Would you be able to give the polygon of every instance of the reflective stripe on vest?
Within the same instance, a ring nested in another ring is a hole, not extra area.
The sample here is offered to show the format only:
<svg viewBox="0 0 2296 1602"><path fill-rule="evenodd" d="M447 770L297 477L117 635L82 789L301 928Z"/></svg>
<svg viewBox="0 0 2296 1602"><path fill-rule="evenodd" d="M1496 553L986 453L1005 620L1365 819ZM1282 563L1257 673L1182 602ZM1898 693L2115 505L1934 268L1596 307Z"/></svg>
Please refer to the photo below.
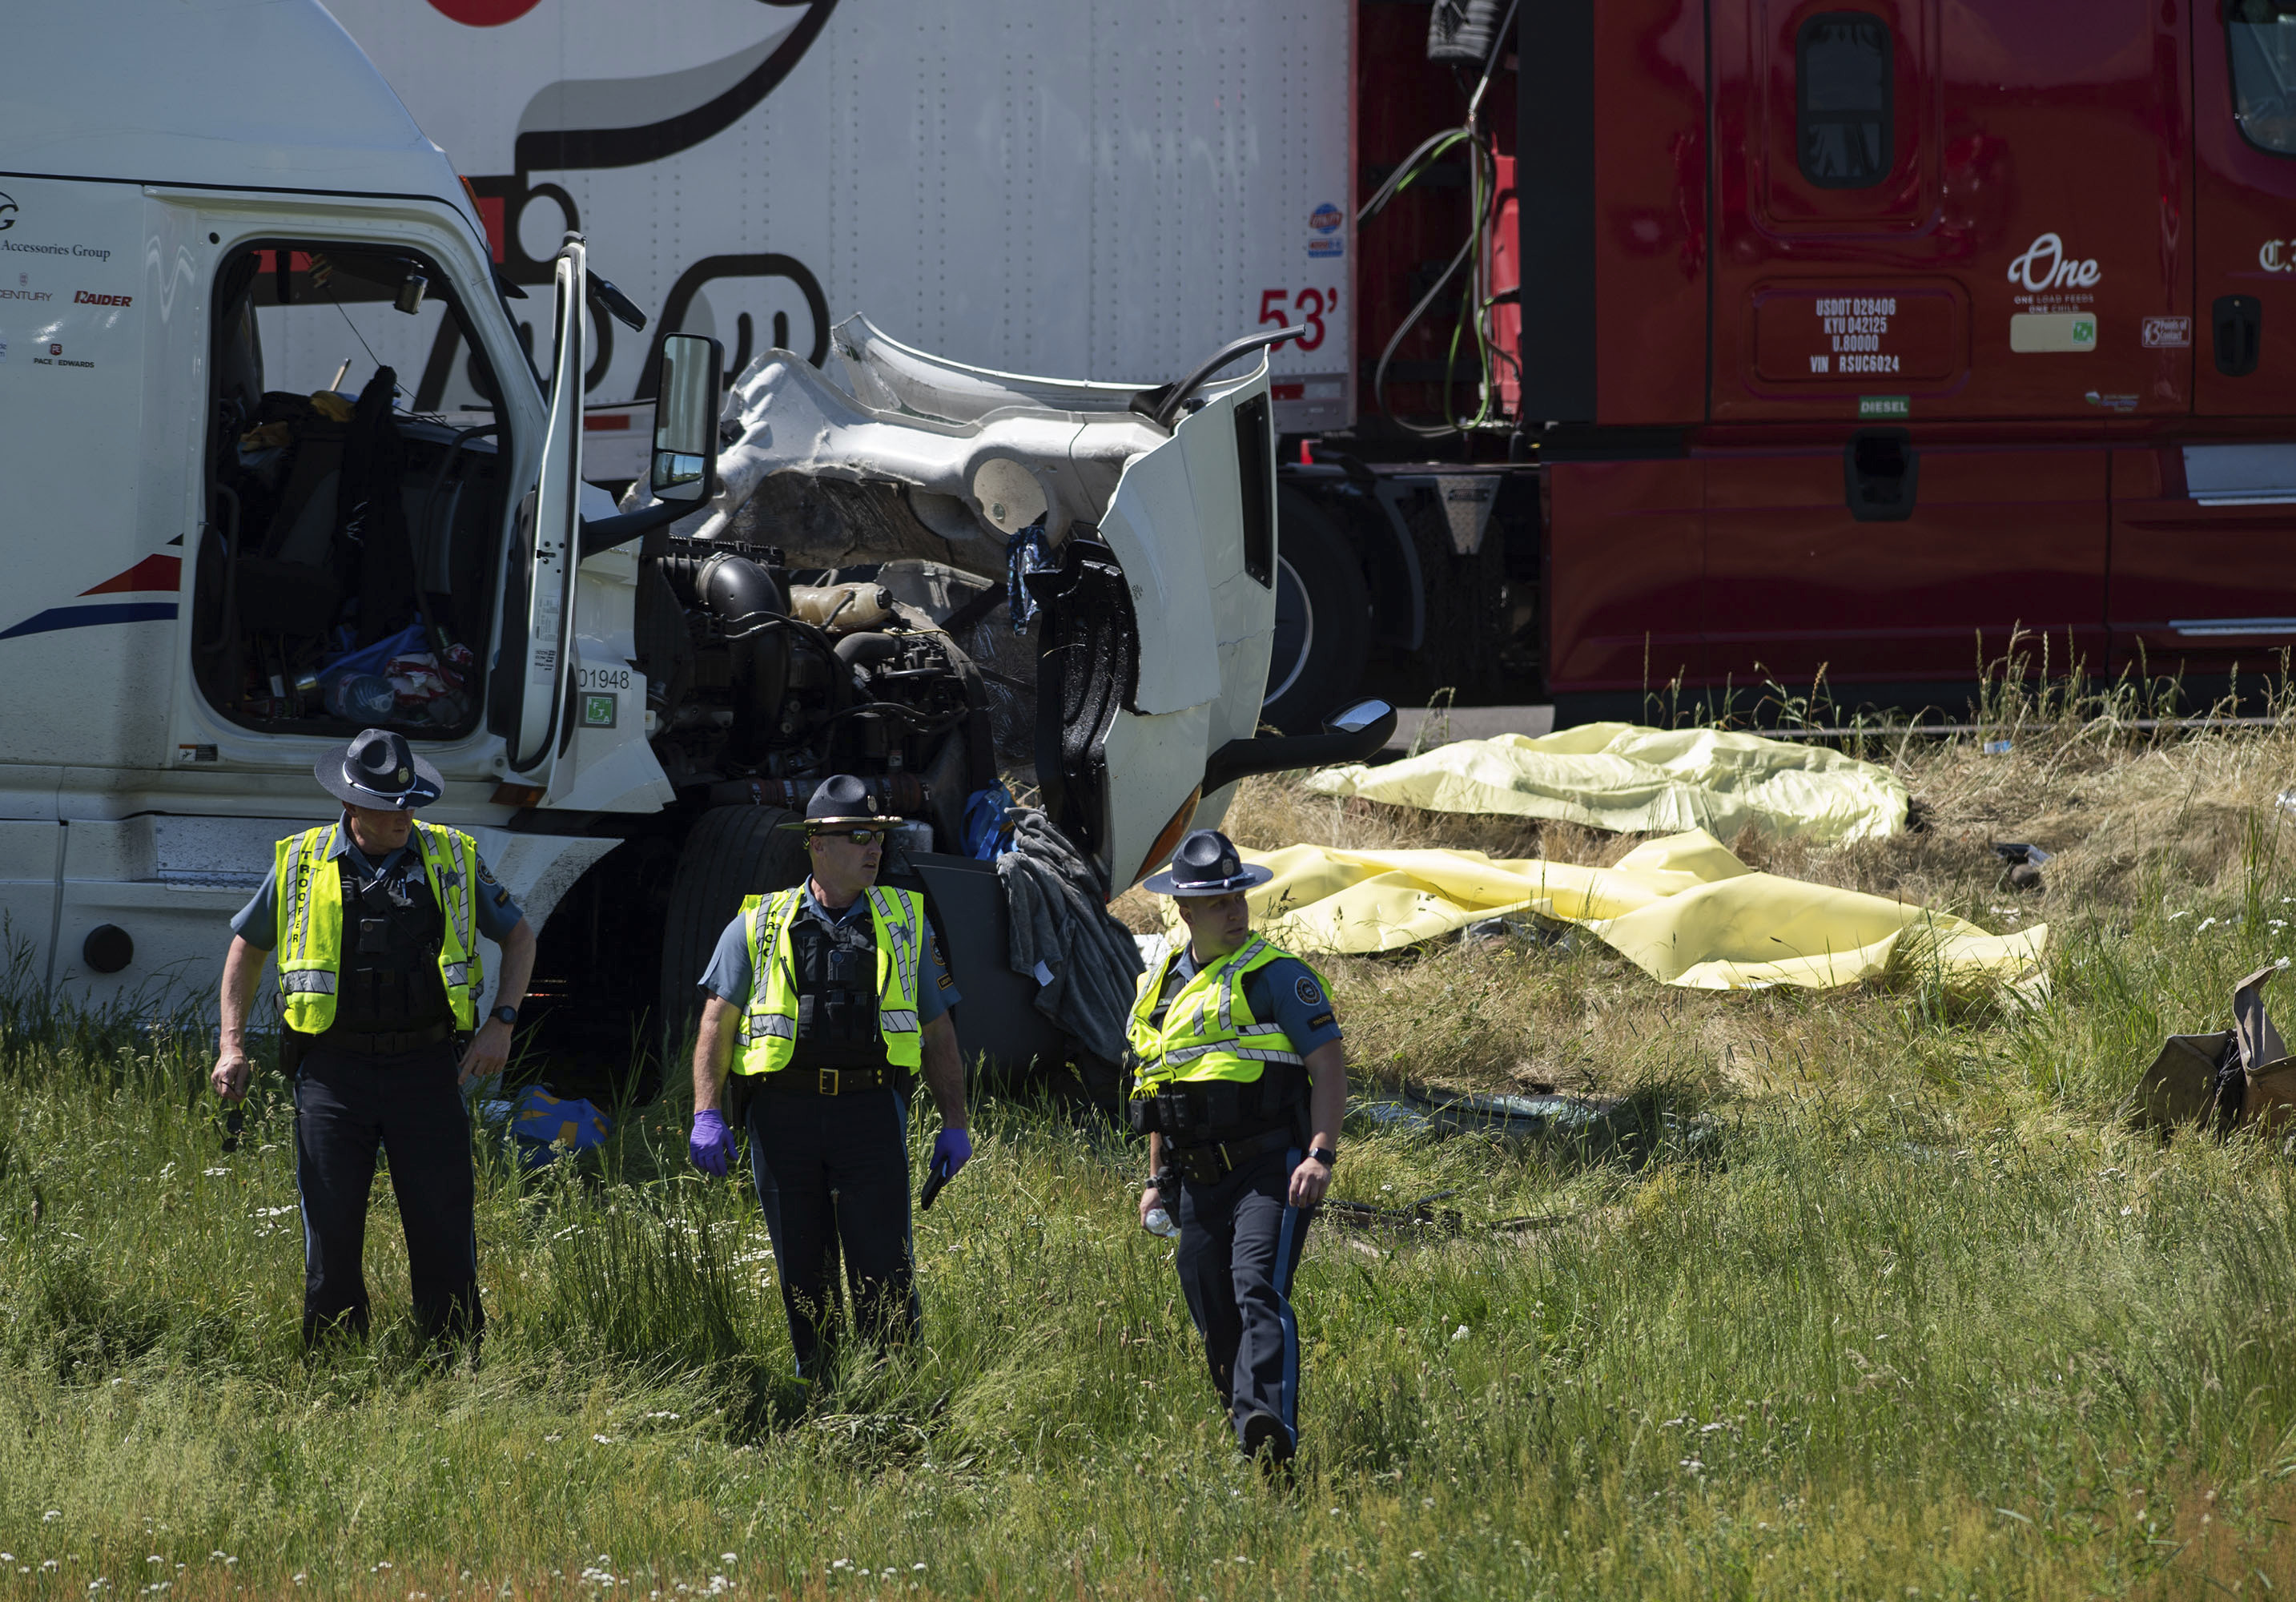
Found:
<svg viewBox="0 0 2296 1602"><path fill-rule="evenodd" d="M289 1027L303 1033L321 1033L334 1023L341 958L344 915L340 868L333 855L340 824L313 828L278 842L274 855L279 923L276 946L283 1015ZM459 831L417 823L408 843L416 850L442 916L439 969L457 1029L468 1031L476 1025L476 997L485 980L475 941L474 916L478 856L473 837Z"/></svg>
<svg viewBox="0 0 2296 1602"><path fill-rule="evenodd" d="M804 893L802 888L745 898L742 913L752 973L750 995L742 1017L743 1047L733 1067L746 1075L771 1073L787 1066L796 1054L798 993L789 937ZM889 1063L913 1070L922 1064L918 981L923 951L924 907L918 892L874 886L866 891L876 946L880 1031Z"/></svg>
<svg viewBox="0 0 2296 1602"><path fill-rule="evenodd" d="M1235 952L1191 976L1169 1004L1160 1030L1150 1022L1172 966L1185 948L1173 948L1142 977L1128 1026L1128 1040L1140 1061L1135 1078L1135 1095L1148 1096L1165 1084L1220 1080L1256 1082L1268 1063L1301 1064L1303 1058L1279 1023L1254 1018L1243 986L1249 974L1291 955L1256 937Z"/></svg>

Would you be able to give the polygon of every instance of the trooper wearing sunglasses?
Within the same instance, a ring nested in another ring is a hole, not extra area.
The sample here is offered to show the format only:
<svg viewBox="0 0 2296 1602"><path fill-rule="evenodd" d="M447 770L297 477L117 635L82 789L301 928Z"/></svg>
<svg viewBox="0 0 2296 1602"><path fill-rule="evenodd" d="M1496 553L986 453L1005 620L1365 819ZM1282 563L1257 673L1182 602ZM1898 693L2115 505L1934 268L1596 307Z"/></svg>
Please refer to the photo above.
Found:
<svg viewBox="0 0 2296 1602"><path fill-rule="evenodd" d="M858 1326L874 1339L897 1342L914 1334L920 1319L912 1261L906 1134L908 1075L921 1071L941 1116L931 1167L945 1180L971 1157L960 1056L948 1008L959 999L918 892L875 884L887 829L897 823L858 777L832 776L816 790L804 819L781 826L804 830L811 872L803 886L749 898L721 937L701 983L706 996L694 1061L695 1117L689 1154L702 1171L725 1176L734 1150L727 1113L746 1129L755 1187L773 1243L800 1377L819 1373L838 1324L836 1269L840 1247Z"/></svg>
<svg viewBox="0 0 2296 1602"><path fill-rule="evenodd" d="M1174 897L1188 937L1142 974L1128 1033L1136 1065L1131 1121L1150 1138L1151 1179L1138 1203L1144 1225L1159 1207L1179 1220L1176 1268L1216 1386L1244 1453L1270 1467L1291 1460L1298 1447L1299 1334L1290 1296L1308 1222L1331 1181L1346 1096L1344 1047L1327 986L1308 965L1251 932L1245 891L1273 876L1267 867L1244 865L1227 836L1200 829L1184 837L1168 868L1145 879L1143 889Z"/></svg>

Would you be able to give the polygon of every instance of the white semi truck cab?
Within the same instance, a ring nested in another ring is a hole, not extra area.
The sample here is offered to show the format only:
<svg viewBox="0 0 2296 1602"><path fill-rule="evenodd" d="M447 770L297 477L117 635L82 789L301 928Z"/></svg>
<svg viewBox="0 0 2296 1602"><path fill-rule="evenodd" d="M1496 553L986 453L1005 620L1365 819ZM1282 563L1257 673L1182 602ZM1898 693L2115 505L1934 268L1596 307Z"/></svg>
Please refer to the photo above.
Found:
<svg viewBox="0 0 2296 1602"><path fill-rule="evenodd" d="M897 798L984 1043L1009 976L978 866L958 857L967 800L1017 771L1119 891L1161 861L1185 827L1219 817L1236 776L1378 743L1375 714L1318 742L1253 741L1274 621L1274 482L1267 373L1146 390L1014 377L939 361L850 323L822 370L779 350L721 380L714 340L660 340L652 475L621 511L583 479L582 388L603 316L644 321L608 283L615 242L566 236L546 307L496 274L472 196L350 38L314 0L90 0L12 19L12 57L33 63L0 102L0 902L16 983L156 1012L208 1004L233 911L258 883L277 838L333 813L310 776L317 754L371 722L405 731L447 779L430 817L470 830L544 937L536 994L594 1039L683 1014L711 938L743 893L796 877L792 836L773 830L828 771L866 772ZM839 520L851 555L835 571L791 573L773 543L776 517ZM482 404L451 415L411 409L442 349ZM1043 608L1017 656L1008 609Z"/></svg>

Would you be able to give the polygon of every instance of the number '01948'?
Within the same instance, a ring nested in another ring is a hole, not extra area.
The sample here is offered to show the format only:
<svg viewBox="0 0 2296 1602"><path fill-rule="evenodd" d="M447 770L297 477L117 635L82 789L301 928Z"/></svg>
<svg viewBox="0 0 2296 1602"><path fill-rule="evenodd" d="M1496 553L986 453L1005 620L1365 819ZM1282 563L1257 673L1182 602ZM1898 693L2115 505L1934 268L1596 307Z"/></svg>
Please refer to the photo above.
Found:
<svg viewBox="0 0 2296 1602"><path fill-rule="evenodd" d="M632 684L632 670L627 667L598 668L585 666L578 670L578 688L585 691L628 689Z"/></svg>
<svg viewBox="0 0 2296 1602"><path fill-rule="evenodd" d="M1301 325L1308 331L1295 341L1299 349L1314 351L1324 342L1327 332L1324 317L1336 313L1340 294L1337 289L1306 288L1296 291L1268 289L1262 291L1259 324L1281 327Z"/></svg>

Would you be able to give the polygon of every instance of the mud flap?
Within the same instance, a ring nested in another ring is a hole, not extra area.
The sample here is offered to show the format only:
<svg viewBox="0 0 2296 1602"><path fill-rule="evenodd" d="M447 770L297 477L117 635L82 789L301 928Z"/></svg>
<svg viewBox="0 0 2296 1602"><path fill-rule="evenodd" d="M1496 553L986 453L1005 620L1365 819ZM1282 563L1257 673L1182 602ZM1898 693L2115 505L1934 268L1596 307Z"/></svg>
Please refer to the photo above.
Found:
<svg viewBox="0 0 2296 1602"><path fill-rule="evenodd" d="M939 853L909 853L906 868L886 872L884 883L922 891L955 986L963 999L952 1013L967 1073L990 1082L1010 1082L1026 1075L1033 1066L1054 1070L1067 1061L1074 1048L1067 1035L1035 1007L1036 980L1012 971L1009 916L1004 889L992 863Z"/></svg>

